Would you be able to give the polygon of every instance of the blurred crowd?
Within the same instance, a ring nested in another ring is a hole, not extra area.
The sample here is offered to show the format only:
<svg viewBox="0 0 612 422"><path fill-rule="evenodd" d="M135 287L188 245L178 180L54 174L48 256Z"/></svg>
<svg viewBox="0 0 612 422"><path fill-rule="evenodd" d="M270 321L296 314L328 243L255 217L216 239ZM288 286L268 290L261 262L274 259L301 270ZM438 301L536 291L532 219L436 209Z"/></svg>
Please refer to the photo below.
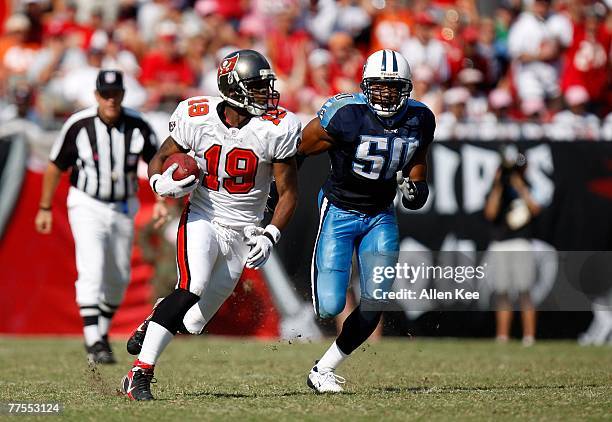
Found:
<svg viewBox="0 0 612 422"><path fill-rule="evenodd" d="M126 87L125 105L144 111L163 137L168 116L180 100L193 95L217 95L216 70L220 59L237 48L253 48L267 55L278 76L277 88L281 93L281 104L309 121L327 98L339 92L357 92L366 55L381 48L395 49L405 55L412 67L414 87L412 97L427 104L437 116L437 140L533 140L545 138L557 140L612 140L612 99L611 80L612 0L506 0L492 1L458 0L16 0L4 21L0 45L0 123L20 118L45 129L56 129L75 110L94 105L95 77L99 68L115 68L124 71Z"/></svg>

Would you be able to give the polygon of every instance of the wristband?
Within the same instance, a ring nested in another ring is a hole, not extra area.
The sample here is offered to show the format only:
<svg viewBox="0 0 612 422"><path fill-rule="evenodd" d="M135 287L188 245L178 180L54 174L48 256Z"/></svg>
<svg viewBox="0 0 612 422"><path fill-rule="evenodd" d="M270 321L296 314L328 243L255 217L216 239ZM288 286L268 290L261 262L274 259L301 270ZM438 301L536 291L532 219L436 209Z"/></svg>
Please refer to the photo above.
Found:
<svg viewBox="0 0 612 422"><path fill-rule="evenodd" d="M51 205L47 207L42 207L44 206L39 205L39 210L46 211L50 211L52 210L52 206Z"/></svg>
<svg viewBox="0 0 612 422"><path fill-rule="evenodd" d="M156 183L161 176L160 174L155 174L150 177L149 181L152 191L159 195L160 194L156 191L155 186Z"/></svg>
<svg viewBox="0 0 612 422"><path fill-rule="evenodd" d="M404 183L413 183L415 191L414 195L414 199L410 200L404 196L402 196L402 203L405 208L412 210L417 210L423 207L428 199L429 191L428 186L426 181L417 181L413 182L407 181Z"/></svg>
<svg viewBox="0 0 612 422"><path fill-rule="evenodd" d="M281 235L280 231L276 226L270 224L270 225L266 226L263 235L270 239L273 244L277 244L280 239Z"/></svg>

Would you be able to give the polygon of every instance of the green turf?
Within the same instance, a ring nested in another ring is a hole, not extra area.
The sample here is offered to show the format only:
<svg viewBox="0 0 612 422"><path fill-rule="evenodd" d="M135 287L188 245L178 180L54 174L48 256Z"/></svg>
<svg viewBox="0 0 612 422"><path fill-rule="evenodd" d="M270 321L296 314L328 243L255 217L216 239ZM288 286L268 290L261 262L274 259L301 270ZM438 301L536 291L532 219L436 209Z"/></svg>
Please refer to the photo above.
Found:
<svg viewBox="0 0 612 422"><path fill-rule="evenodd" d="M612 349L608 347L580 347L572 342L540 342L531 348L523 348L517 343L497 345L490 341L436 340L387 340L358 349L338 372L347 378L347 394L332 396L316 396L305 386L305 379L312 362L325 348L328 343L261 342L242 339L235 340L202 337L178 339L171 344L159 362L153 392L159 400L149 403L134 403L117 394L120 379L128 371L132 359L124 350L124 342L114 343L120 364L90 370L85 362L81 341L73 339L24 339L0 338L0 402L60 402L64 404L63 418L74 420L213 420L314 420L318 421L365 420L474 420L612 420Z"/></svg>

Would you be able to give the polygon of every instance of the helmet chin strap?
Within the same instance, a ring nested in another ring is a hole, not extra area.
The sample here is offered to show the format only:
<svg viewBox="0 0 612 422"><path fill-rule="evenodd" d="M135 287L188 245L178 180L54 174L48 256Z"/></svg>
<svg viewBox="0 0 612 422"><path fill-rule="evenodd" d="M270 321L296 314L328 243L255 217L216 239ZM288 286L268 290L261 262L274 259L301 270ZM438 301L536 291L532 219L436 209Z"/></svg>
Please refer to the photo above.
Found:
<svg viewBox="0 0 612 422"><path fill-rule="evenodd" d="M370 106L375 113L380 116L384 118L389 118L395 115L402 110L404 106L406 103L406 99L404 99L398 106L395 110L384 110L375 107L375 104L371 104ZM379 105L376 106L380 107Z"/></svg>
<svg viewBox="0 0 612 422"><path fill-rule="evenodd" d="M389 111L377 110L373 105L368 102L368 106L373 110L379 120L387 127L392 127L396 124L403 114L406 106L406 100L404 100L398 108L394 111Z"/></svg>
<svg viewBox="0 0 612 422"><path fill-rule="evenodd" d="M265 110L253 106L247 103L249 98L245 97L246 104L238 101L227 96L220 92L220 96L228 103L236 107L241 108L245 110L250 114L254 116L260 116L265 114Z"/></svg>
<svg viewBox="0 0 612 422"><path fill-rule="evenodd" d="M251 114L255 116L261 116L265 114L265 110L260 108L253 107L252 105L249 105L245 107L247 111Z"/></svg>
<svg viewBox="0 0 612 422"><path fill-rule="evenodd" d="M372 107L376 114L382 117L387 118L388 118L396 114L399 110L399 109L395 111L385 111L377 109L374 107Z"/></svg>

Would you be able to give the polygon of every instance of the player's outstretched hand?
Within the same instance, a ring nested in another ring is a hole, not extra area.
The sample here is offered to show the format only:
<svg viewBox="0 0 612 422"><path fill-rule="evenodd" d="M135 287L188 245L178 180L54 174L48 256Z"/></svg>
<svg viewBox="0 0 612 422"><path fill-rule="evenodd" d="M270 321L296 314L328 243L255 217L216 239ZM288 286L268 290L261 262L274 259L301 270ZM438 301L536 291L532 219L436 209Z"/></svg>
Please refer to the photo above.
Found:
<svg viewBox="0 0 612 422"><path fill-rule="evenodd" d="M51 210L44 210L40 209L35 218L35 225L37 232L43 234L47 234L51 233L52 225L52 214Z"/></svg>
<svg viewBox="0 0 612 422"><path fill-rule="evenodd" d="M280 238L280 231L273 225L269 225L264 229L252 226L249 226L244 229L244 233L247 240L246 244L252 247L247 257L246 268L257 269L262 267L268 259L274 246Z"/></svg>
<svg viewBox="0 0 612 422"><path fill-rule="evenodd" d="M152 190L160 196L178 198L186 195L193 191L197 186L196 176L192 175L180 180L174 180L172 174L178 168L178 164L174 163L166 171L161 174L155 174L149 180Z"/></svg>

